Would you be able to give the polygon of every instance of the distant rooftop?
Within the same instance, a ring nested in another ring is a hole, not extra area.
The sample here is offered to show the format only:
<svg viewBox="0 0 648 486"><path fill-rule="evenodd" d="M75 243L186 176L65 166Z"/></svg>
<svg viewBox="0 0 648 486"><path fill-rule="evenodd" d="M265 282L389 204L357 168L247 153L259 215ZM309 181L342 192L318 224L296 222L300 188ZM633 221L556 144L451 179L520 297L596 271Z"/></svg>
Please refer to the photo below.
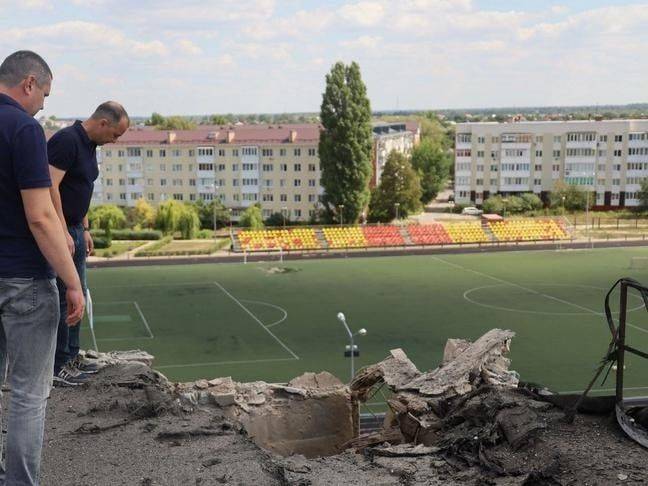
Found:
<svg viewBox="0 0 648 486"><path fill-rule="evenodd" d="M321 124L270 124L268 125L201 125L191 130L160 130L139 126L132 127L117 141L116 145L153 144L167 144L171 145L186 144L219 144L226 143L242 145L260 143L266 144L297 143L318 143L320 132L323 128ZM415 121L400 122L380 124L378 125L390 127L400 125L406 130L416 133L419 131L419 124Z"/></svg>

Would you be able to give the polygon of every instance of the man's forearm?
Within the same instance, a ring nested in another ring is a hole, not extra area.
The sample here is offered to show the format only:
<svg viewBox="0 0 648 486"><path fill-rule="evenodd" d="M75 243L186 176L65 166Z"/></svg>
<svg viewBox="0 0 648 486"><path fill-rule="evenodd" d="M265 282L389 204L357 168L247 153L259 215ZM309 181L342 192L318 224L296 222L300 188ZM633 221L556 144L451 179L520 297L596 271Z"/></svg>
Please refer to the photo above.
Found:
<svg viewBox="0 0 648 486"><path fill-rule="evenodd" d="M59 217L52 206L51 211L47 211L42 217L34 221L29 221L29 227L41 251L58 276L65 284L69 289L80 290L81 288L79 277L68 249Z"/></svg>
<svg viewBox="0 0 648 486"><path fill-rule="evenodd" d="M54 186L50 189L50 193L53 204L61 224L65 232L67 232L67 225L63 211L62 207L62 203L58 187Z"/></svg>

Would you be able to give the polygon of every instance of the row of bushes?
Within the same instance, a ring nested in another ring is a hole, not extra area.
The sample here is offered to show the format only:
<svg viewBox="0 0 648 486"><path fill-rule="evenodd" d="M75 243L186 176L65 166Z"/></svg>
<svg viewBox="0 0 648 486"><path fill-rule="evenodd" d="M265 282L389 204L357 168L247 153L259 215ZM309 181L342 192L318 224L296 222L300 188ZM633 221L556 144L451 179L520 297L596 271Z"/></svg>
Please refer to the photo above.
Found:
<svg viewBox="0 0 648 486"><path fill-rule="evenodd" d="M204 249L198 250L185 250L167 251L161 250L155 251L151 251L147 249L136 253L135 256L138 257L170 256L185 256L208 255L215 251L215 247L213 248Z"/></svg>
<svg viewBox="0 0 648 486"><path fill-rule="evenodd" d="M119 240L143 240L147 241L160 240L163 236L161 231L155 230L142 230L120 229L115 229L111 231L110 239ZM97 238L107 238L105 230L97 229L93 229L91 232L96 247L96 242Z"/></svg>
<svg viewBox="0 0 648 486"><path fill-rule="evenodd" d="M154 254L173 240L172 236L166 236L152 244L144 249L136 252L135 255L136 257L141 256L153 256L150 254Z"/></svg>

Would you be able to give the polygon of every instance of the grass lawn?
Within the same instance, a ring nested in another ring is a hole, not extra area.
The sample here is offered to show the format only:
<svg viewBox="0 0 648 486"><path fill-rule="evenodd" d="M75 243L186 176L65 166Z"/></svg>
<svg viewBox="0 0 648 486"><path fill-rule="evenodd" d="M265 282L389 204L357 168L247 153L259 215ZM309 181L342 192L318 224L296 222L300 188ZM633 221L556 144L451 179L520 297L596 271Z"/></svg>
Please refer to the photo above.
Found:
<svg viewBox="0 0 648 486"><path fill-rule="evenodd" d="M118 241L114 240L109 248L101 249L96 249L93 255L100 257L113 257L119 255L143 245L149 241L134 241L128 240Z"/></svg>
<svg viewBox="0 0 648 486"><path fill-rule="evenodd" d="M215 249L221 248L224 241L228 246L230 239L217 239L216 242L212 239L207 239L203 240L173 240L159 251L166 252L195 251Z"/></svg>
<svg viewBox="0 0 648 486"><path fill-rule="evenodd" d="M238 264L209 264L95 269L89 272L89 284L94 299L96 336L100 350L141 348L156 356L155 367L176 381L227 375L239 380L285 381L304 371L328 370L346 380L349 375L349 360L342 357L347 338L336 314L344 311L351 329L367 328L368 334L357 339L361 352L358 367L382 360L391 348L402 347L422 371L438 365L446 339L453 337L475 339L494 326L516 331L511 350L512 367L526 380L542 383L560 391L583 390L611 340L602 312L605 292L619 277L630 276L648 284L648 270L629 270L631 256L648 256L648 248L548 251L369 258ZM630 297L628 344L648 351L648 316L637 295ZM626 387L637 388L636 393L648 393L648 361L628 356ZM86 324L82 330L82 345L89 348L91 341ZM613 377L602 388L615 386Z"/></svg>

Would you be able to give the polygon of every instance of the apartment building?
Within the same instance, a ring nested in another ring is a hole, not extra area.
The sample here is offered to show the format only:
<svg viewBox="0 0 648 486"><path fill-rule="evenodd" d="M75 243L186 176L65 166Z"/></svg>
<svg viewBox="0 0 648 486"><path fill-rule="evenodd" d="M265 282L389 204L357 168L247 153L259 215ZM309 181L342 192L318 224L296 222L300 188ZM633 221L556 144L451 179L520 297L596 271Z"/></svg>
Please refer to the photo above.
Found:
<svg viewBox="0 0 648 486"><path fill-rule="evenodd" d="M372 154L373 172L371 182L371 186L378 186L384 166L390 153L393 151L399 152L409 156L412 150L420 141L420 125L414 121L406 121L408 122L385 123L377 123L372 126L373 136L373 149Z"/></svg>
<svg viewBox="0 0 648 486"><path fill-rule="evenodd" d="M537 193L545 202L558 180L595 193L597 207L610 209L637 205L641 180L648 176L648 120L594 120L580 121L490 123L463 123L457 125L455 152L455 201L462 204L480 204L492 194L512 195L527 192Z"/></svg>
<svg viewBox="0 0 648 486"><path fill-rule="evenodd" d="M132 207L138 199L143 198L155 206L167 200L188 201L219 199L224 205L232 209L233 219L237 219L242 210L256 203L261 203L264 217L280 211L296 221L308 220L316 209L322 192L318 148L320 126L316 125L254 126L202 127L195 130L161 131L148 128L130 129L114 144L103 146L100 156L101 176L95 187L94 204L109 203Z"/></svg>
<svg viewBox="0 0 648 486"><path fill-rule="evenodd" d="M95 185L93 204L108 203L132 207L140 197L155 205L167 200L190 201L219 199L226 207L231 208L234 221L250 205L260 202L264 218L274 213L282 213L294 221L306 221L317 211L323 191L320 182L321 171L318 148L321 126L316 124L296 125L261 125L203 126L194 130L160 131L147 127L131 128L116 143L103 146L97 155L100 165L100 177ZM374 133L374 164L383 164L386 159L386 148L409 152L413 143L419 136L418 122L409 122L397 128L382 128ZM392 140L403 139L407 138L407 143L396 143ZM379 169L374 165L374 174Z"/></svg>

